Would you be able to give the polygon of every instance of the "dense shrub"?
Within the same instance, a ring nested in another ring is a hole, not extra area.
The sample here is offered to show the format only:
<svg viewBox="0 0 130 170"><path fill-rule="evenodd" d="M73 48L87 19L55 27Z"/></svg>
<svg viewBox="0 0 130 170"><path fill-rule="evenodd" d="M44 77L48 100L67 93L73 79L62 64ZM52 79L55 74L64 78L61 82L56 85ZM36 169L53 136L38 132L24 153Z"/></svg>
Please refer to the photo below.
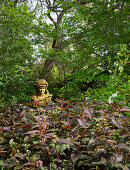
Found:
<svg viewBox="0 0 130 170"><path fill-rule="evenodd" d="M37 100L35 103L36 107L24 105L13 105L0 111L0 150L1 158L0 165L1 169L50 169L83 169L103 169L101 170L121 169L128 170L129 165L129 150L128 146L129 142L129 115L128 113L129 109L121 103L120 104L110 105L101 101L90 101L92 102L75 100L66 101L57 99L56 103L52 103L45 107L37 107Z"/></svg>
<svg viewBox="0 0 130 170"><path fill-rule="evenodd" d="M0 87L2 89L0 93L0 106L4 105L19 103L26 103L30 101L30 97L34 92L35 91L32 85L33 83L33 81L29 79L31 77L32 71L32 70L27 67L18 65L14 65L13 67L6 71L5 72L3 75L1 72Z"/></svg>

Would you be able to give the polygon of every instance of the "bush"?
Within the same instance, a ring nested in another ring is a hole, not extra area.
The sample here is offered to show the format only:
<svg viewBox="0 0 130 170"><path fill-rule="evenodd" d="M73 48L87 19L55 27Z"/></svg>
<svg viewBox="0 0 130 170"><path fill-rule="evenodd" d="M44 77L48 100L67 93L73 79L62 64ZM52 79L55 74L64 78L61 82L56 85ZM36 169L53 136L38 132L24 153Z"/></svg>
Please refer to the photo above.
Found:
<svg viewBox="0 0 130 170"><path fill-rule="evenodd" d="M2 90L0 96L1 94L1 103L3 103L2 105L8 104L23 103L29 102L30 98L30 97L34 92L34 88L32 86L33 81L30 81L31 73L32 75L32 70L30 70L26 65L26 67L18 65L15 65L12 69L11 67L9 72L8 69L6 72L2 73L1 72L1 76L0 85Z"/></svg>
<svg viewBox="0 0 130 170"><path fill-rule="evenodd" d="M1 111L0 118L1 130L0 140L1 160L0 165L2 169L31 169L35 168L42 169L91 169L102 169L106 170L113 169L128 169L129 163L128 155L129 151L128 145L129 143L129 121L128 108L118 104L112 106L102 102L103 101L93 101L89 102L85 101L75 100L66 101L57 99L57 103L52 103L45 107L37 107L37 103L35 102L37 108L20 105L12 105L11 107L7 107L5 111Z"/></svg>

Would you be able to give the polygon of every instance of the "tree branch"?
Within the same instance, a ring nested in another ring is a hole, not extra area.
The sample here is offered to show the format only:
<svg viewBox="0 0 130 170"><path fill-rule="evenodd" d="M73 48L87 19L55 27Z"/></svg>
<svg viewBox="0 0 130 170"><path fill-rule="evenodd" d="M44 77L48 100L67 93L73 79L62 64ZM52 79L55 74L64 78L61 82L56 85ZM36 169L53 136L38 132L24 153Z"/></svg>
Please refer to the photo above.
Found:
<svg viewBox="0 0 130 170"><path fill-rule="evenodd" d="M57 24L54 20L50 14L49 12L48 15L48 16L51 21L52 21L55 26L55 28L57 28Z"/></svg>
<svg viewBox="0 0 130 170"><path fill-rule="evenodd" d="M122 4L122 1L119 1L117 4L116 3L112 9L112 11L113 11L121 6L121 8L124 3L124 1Z"/></svg>
<svg viewBox="0 0 130 170"><path fill-rule="evenodd" d="M64 14L65 11L63 9L62 11L59 15L57 19L57 24L60 24L62 22L62 18Z"/></svg>
<svg viewBox="0 0 130 170"><path fill-rule="evenodd" d="M122 10L125 2L122 2L121 9Z"/></svg>

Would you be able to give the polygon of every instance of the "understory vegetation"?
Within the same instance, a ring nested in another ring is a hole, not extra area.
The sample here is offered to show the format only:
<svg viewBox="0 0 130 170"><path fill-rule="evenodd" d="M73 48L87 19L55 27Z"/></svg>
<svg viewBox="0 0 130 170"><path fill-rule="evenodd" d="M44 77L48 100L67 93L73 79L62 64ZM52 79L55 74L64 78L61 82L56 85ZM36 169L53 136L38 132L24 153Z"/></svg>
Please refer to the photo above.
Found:
<svg viewBox="0 0 130 170"><path fill-rule="evenodd" d="M127 106L122 106L122 103L113 105L110 105L101 101L90 101L92 102L84 101L82 102L76 99L66 101L57 99L56 103L52 103L45 107L37 107L37 102L35 102L36 107L31 107L24 105L14 105L7 107L5 111L1 112L0 119L1 126L0 131L1 134L0 139L0 150L1 158L0 165L1 169L67 169L65 170L72 169L100 169L104 170L111 169L119 169L128 170L130 165L129 158L129 118L129 110Z"/></svg>
<svg viewBox="0 0 130 170"><path fill-rule="evenodd" d="M129 124L130 112L129 105L130 97L129 93L130 85L129 75L130 71L129 52L129 0L30 0L0 0L0 169L4 170L9 169L21 169L70 170L85 170L89 169L102 170L129 170L130 166L129 147L130 143L129 136L130 129ZM53 95L52 100L47 106L39 107L36 99L33 104L30 100L36 90L34 86L37 79L45 79L49 84L48 89L49 93Z"/></svg>

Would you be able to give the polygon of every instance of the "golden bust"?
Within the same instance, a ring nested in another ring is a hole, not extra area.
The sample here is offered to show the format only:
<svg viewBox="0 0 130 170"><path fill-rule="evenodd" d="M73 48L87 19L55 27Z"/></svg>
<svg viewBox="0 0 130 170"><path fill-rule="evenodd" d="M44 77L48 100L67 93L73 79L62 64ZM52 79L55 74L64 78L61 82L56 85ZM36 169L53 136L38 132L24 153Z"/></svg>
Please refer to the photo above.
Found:
<svg viewBox="0 0 130 170"><path fill-rule="evenodd" d="M51 101L52 95L50 94L49 93L47 89L48 85L47 81L44 79L38 79L36 82L36 84L34 84L34 88L35 87L37 91L36 90L35 96L34 94L31 98L31 100L35 101L37 98L38 100L37 104L41 106L45 106L47 104Z"/></svg>

